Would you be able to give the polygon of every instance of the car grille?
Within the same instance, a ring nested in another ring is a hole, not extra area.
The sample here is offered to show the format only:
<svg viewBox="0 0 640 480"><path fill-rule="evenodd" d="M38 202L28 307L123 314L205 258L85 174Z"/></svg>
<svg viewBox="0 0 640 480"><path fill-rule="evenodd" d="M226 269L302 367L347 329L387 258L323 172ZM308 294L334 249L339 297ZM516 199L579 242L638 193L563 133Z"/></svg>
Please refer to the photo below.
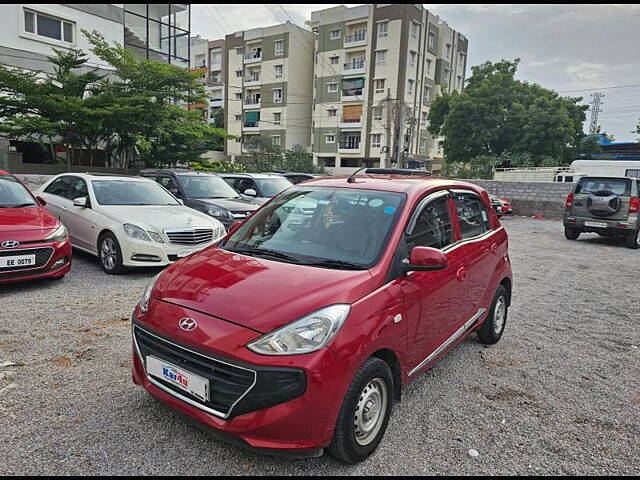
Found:
<svg viewBox="0 0 640 480"><path fill-rule="evenodd" d="M212 242L213 238L213 229L205 227L206 228L193 228L169 230L165 230L165 233L172 244L183 245L195 245Z"/></svg>
<svg viewBox="0 0 640 480"><path fill-rule="evenodd" d="M134 332L135 341L142 361L146 366L146 357L150 355L163 360L209 380L209 400L205 402L174 386L156 377L152 377L153 382L161 384L166 390L186 398L210 412L226 419L237 402L254 386L256 379L255 371L236 366L189 350L169 342L146 331L135 325Z"/></svg>
<svg viewBox="0 0 640 480"><path fill-rule="evenodd" d="M24 270L35 270L44 267L49 261L55 250L51 247L45 247L41 248L8 250L0 251L0 257L6 257L24 255L36 255L36 264L8 269L4 268L0 269L0 273L8 272L12 272Z"/></svg>

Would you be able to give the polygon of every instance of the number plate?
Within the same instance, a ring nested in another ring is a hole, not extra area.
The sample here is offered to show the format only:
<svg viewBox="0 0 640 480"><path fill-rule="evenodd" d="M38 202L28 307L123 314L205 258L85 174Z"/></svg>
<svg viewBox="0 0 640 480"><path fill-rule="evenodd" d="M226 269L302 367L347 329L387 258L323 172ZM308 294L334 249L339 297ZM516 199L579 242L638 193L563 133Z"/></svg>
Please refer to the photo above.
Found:
<svg viewBox="0 0 640 480"><path fill-rule="evenodd" d="M178 251L177 255L180 259L181 258L191 255L195 251L191 249L182 249Z"/></svg>
<svg viewBox="0 0 640 480"><path fill-rule="evenodd" d="M585 226L590 227L603 228L607 228L608 226L608 224L603 222L597 222L589 221L585 221L584 224Z"/></svg>
<svg viewBox="0 0 640 480"><path fill-rule="evenodd" d="M36 255L18 255L20 256L0 257L0 268L19 268L27 266L32 266L36 264Z"/></svg>
<svg viewBox="0 0 640 480"><path fill-rule="evenodd" d="M208 401L209 397L209 382L208 380L174 365L152 356L147 356L146 361L147 373L152 376L162 380L194 396L204 402Z"/></svg>

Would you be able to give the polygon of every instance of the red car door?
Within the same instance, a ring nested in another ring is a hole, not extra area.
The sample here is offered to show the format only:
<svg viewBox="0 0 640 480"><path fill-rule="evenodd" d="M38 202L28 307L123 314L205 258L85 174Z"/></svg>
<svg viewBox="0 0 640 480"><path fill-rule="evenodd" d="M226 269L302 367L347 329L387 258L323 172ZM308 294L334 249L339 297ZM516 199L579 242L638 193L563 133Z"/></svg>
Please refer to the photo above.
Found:
<svg viewBox="0 0 640 480"><path fill-rule="evenodd" d="M449 261L447 269L436 271L413 271L399 278L406 305L408 349L408 358L410 374L416 372L436 358L440 349L455 333L456 327L463 318L467 310L465 300L468 278L460 270L462 266L459 253L455 249L456 238L453 221L453 202L448 191L440 191L429 195L419 202L406 227L403 241L406 245L407 259L413 247L424 246L441 249L447 256Z"/></svg>
<svg viewBox="0 0 640 480"><path fill-rule="evenodd" d="M465 314L461 320L463 324L473 318L482 316L486 307L483 301L486 294L486 287L495 270L497 254L497 241L491 226L490 213L486 204L478 194L469 190L457 189L452 191L455 205L455 226L459 233L459 241L456 250L462 263L462 268L468 280L468 288L466 294L466 303L468 307Z"/></svg>

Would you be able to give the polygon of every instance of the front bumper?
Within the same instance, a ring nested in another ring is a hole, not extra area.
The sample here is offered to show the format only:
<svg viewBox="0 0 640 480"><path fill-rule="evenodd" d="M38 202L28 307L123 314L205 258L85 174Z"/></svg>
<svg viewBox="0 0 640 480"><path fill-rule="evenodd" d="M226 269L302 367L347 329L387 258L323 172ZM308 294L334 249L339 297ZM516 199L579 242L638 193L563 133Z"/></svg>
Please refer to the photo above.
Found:
<svg viewBox="0 0 640 480"><path fill-rule="evenodd" d="M61 242L32 244L16 250L0 250L0 254L4 255L13 254L18 255L22 253L41 251L44 259L37 267L20 269L0 269L0 284L42 279L51 278L57 278L65 275L70 271L72 262L72 254L70 241L68 239Z"/></svg>
<svg viewBox="0 0 640 480"><path fill-rule="evenodd" d="M215 238L212 242L196 245L179 245L168 243L164 243L141 241L135 240L128 237L120 243L123 259L123 265L129 267L160 266L166 266L212 245L220 240Z"/></svg>
<svg viewBox="0 0 640 480"><path fill-rule="evenodd" d="M202 402L187 401L183 395L170 391L146 373L144 351L134 337L133 370L132 375L134 383L142 386L155 398L205 427L236 440L232 442L273 454L279 454L283 450L294 456L316 456L330 443L339 409L350 380L345 373L348 369L328 348L312 354L284 357L271 357L255 354L245 347L246 343L259 337L255 331L175 306L166 304L161 307L170 311L169 317L177 320L187 315L197 320L199 325L206 325L201 333L194 335L199 341L199 346L184 342L188 334L158 332L157 325L168 323L164 315L158 315L157 320L141 319L134 313L134 330L141 328L184 349L198 352L215 361L219 361L256 372L256 382L231 409L215 412L203 408ZM216 398L214 377L210 383L211 397ZM187 371L193 366L185 365Z"/></svg>

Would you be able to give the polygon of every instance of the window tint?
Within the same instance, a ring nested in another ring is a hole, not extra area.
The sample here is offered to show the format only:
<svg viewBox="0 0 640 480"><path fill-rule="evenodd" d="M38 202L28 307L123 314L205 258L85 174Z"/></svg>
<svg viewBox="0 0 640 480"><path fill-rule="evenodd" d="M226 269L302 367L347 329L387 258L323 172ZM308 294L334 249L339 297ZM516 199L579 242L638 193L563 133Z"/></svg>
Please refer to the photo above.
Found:
<svg viewBox="0 0 640 480"><path fill-rule="evenodd" d="M434 200L426 204L418 215L417 220L411 231L407 233L405 237L409 252L416 246L423 246L441 249L453 243L453 234L451 218L448 203L448 197L445 196Z"/></svg>
<svg viewBox="0 0 640 480"><path fill-rule="evenodd" d="M455 203L460 225L462 239L470 238L484 233L490 230L489 215L482 201L477 195L470 193L458 193L455 194Z"/></svg>
<svg viewBox="0 0 640 480"><path fill-rule="evenodd" d="M584 194L600 192L600 191L607 192L611 192L618 195L629 195L630 193L631 181L623 178L608 178L588 177L584 177L580 179L575 192L577 194L583 193Z"/></svg>
<svg viewBox="0 0 640 480"><path fill-rule="evenodd" d="M89 197L86 183L83 179L76 177L71 177L69 183L69 189L67 193L67 198L71 200L82 197Z"/></svg>
<svg viewBox="0 0 640 480"><path fill-rule="evenodd" d="M64 176L66 177L61 177L52 182L44 191L47 193L65 198L67 198L69 187L70 181L70 177Z"/></svg>

